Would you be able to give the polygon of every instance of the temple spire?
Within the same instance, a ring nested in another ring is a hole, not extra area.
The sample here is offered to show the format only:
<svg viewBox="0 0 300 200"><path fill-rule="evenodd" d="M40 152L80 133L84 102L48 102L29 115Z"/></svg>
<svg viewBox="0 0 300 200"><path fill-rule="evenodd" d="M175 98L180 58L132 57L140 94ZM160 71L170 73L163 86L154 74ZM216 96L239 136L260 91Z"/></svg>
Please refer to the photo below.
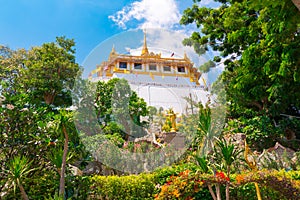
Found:
<svg viewBox="0 0 300 200"><path fill-rule="evenodd" d="M115 53L115 48L113 44L112 48L111 53L115 54L116 52Z"/></svg>
<svg viewBox="0 0 300 200"><path fill-rule="evenodd" d="M109 60L111 60L116 54L115 48L113 44L112 49L109 56Z"/></svg>
<svg viewBox="0 0 300 200"><path fill-rule="evenodd" d="M149 54L147 46L146 37L146 30L144 30L144 42L142 51L141 55L143 56Z"/></svg>

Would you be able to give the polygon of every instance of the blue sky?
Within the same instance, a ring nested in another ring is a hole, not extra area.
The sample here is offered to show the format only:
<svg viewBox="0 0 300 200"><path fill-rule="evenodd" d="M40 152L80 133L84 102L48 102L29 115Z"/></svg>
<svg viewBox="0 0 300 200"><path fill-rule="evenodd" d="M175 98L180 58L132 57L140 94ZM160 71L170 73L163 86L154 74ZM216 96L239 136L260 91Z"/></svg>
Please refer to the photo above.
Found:
<svg viewBox="0 0 300 200"><path fill-rule="evenodd" d="M56 36L60 36L64 35L68 38L74 38L76 43L77 55L77 60L80 64L86 55L99 43L109 37L124 30L116 25L108 16L112 15L131 1L125 0L112 1L104 0L46 0L1 0L0 13L0 25L1 29L0 34L0 44L7 45L12 48L24 48L28 49L32 46L41 45L42 43L54 41Z"/></svg>
<svg viewBox="0 0 300 200"><path fill-rule="evenodd" d="M0 25L1 29L0 34L0 45L6 45L13 49L22 48L28 49L33 46L37 46L47 42L55 41L55 36L64 36L75 39L76 45L76 58L78 63L82 65L86 57L100 44L110 38L125 31L138 28L146 29L153 28L161 28L171 30L181 31L188 34L195 30L193 26L183 27L178 24L183 11L187 8L192 6L193 0L95 0L0 0ZM201 5L214 5L213 0L202 0Z"/></svg>
<svg viewBox="0 0 300 200"><path fill-rule="evenodd" d="M116 34L132 28L136 28L146 20L144 19L139 20L133 19L127 21L128 26L125 28L120 27L109 17L114 15L125 7L130 7L131 4L140 1L126 0L46 0L1 0L0 13L0 25L1 29L0 34L0 44L8 46L12 48L29 48L36 45L41 45L42 43L54 41L56 36L60 36L64 35L69 38L74 38L76 43L77 55L77 62L82 63L86 55L98 44L108 38ZM192 4L192 0L173 1L178 5L180 12ZM162 13L164 9L160 8Z"/></svg>

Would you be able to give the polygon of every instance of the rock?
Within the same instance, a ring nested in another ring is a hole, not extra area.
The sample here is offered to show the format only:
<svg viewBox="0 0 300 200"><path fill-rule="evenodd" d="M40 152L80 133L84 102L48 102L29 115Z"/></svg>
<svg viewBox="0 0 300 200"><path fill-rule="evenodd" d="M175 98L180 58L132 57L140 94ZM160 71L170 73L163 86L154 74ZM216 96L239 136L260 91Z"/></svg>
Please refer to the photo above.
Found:
<svg viewBox="0 0 300 200"><path fill-rule="evenodd" d="M100 173L102 170L102 164L100 162L94 161L90 161L83 171L82 171L84 175L100 174Z"/></svg>
<svg viewBox="0 0 300 200"><path fill-rule="evenodd" d="M70 167L71 173L75 176L82 176L83 174L83 172L77 167L69 164L69 169Z"/></svg>
<svg viewBox="0 0 300 200"><path fill-rule="evenodd" d="M291 167L293 161L292 161L295 156L295 151L289 148L285 147L278 142L276 142L275 146L265 150L259 156L257 160L258 164L261 168L274 168L279 169L283 168L287 169Z"/></svg>

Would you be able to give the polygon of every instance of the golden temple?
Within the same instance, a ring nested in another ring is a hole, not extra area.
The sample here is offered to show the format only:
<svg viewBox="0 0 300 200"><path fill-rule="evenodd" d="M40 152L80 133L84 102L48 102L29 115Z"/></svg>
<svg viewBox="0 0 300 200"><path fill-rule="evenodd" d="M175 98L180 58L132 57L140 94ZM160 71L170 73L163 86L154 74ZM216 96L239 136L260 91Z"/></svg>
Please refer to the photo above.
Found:
<svg viewBox="0 0 300 200"><path fill-rule="evenodd" d="M146 39L146 34L144 31L144 36L142 48L134 54L121 54L117 53L113 45L108 57L108 60L103 62L91 73L97 75L91 78L92 81L105 81L114 78L123 78L127 80L132 90L137 92L137 94L147 102L147 105L167 109L172 108L177 113L186 113L188 105L184 97L191 97L193 100L204 103L207 101L207 92L204 88L204 85L200 85L199 81L201 74L194 66L194 64L185 53L182 57L172 54L168 57L163 57L161 53L162 52L156 53L149 51Z"/></svg>
<svg viewBox="0 0 300 200"><path fill-rule="evenodd" d="M199 80L201 73L197 69L193 67L193 64L184 52L184 58L175 58L173 57L165 58L161 56L161 53L156 54L148 50L146 38L146 33L144 33L144 41L142 50L140 55L136 55L118 54L113 46L109 56L108 60L103 62L97 66L97 77L102 77L111 78L114 74L118 73L123 74L148 75L153 79L155 76L166 77L188 78L190 82L196 84L194 85L199 85Z"/></svg>

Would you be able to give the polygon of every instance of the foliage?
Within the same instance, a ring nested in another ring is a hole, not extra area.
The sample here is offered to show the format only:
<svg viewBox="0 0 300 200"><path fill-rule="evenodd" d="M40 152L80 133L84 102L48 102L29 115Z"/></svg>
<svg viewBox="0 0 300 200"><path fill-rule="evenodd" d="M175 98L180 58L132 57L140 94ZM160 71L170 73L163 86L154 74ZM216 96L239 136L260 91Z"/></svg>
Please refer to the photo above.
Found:
<svg viewBox="0 0 300 200"><path fill-rule="evenodd" d="M51 170L53 169L47 167L47 170L42 170L41 168L41 172L32 176L28 179L26 179L26 181L24 185L30 199L35 200L43 199L46 197L50 196L54 196L54 194L58 192L59 181L59 177L57 171ZM10 198L14 199L18 197L14 196L8 196L8 200Z"/></svg>
<svg viewBox="0 0 300 200"><path fill-rule="evenodd" d="M23 186L24 180L29 173L35 169L31 169L31 163L26 157L16 156L8 163L8 168L6 171L7 175L8 183L12 185L14 189L14 193L15 192L17 187L19 187L21 192L22 197L24 200L28 200L28 197L25 190Z"/></svg>
<svg viewBox="0 0 300 200"><path fill-rule="evenodd" d="M66 197L72 199L84 200L88 199L88 196L90 192L90 177L86 176L76 176L70 175L66 177Z"/></svg>
<svg viewBox="0 0 300 200"><path fill-rule="evenodd" d="M1 46L2 56L0 56L0 76L4 78L2 82L4 89L8 94L20 94L25 93L29 94L32 104L38 104L42 102L47 104L64 105L69 106L71 105L70 96L70 90L71 90L78 72L80 71L79 65L75 61L74 40L68 39L64 37L57 37L56 42L46 43L39 47L34 47L27 51L23 49L15 51L9 49ZM59 97L60 97L55 102L55 97Z"/></svg>
<svg viewBox="0 0 300 200"><path fill-rule="evenodd" d="M162 186L161 185L161 190L159 194L155 196L155 199L192 199L192 196L189 195L199 192L200 189L203 184L203 180L195 180L192 173L191 174L189 170L186 170L182 172L177 176L172 176L168 179L167 183Z"/></svg>
<svg viewBox="0 0 300 200"><path fill-rule="evenodd" d="M178 176L170 176L165 184L161 186L161 189L159 193L156 197L158 199L195 199L197 193L202 193L208 185L217 183L223 185L230 183L230 188L232 195L232 199L253 199L257 199L253 183L254 181L259 183L264 198L277 200L278 199L298 199L300 192L299 171L269 171L247 172L240 174L234 174L228 177L222 172L218 172L214 175L199 173L193 173L187 170L181 172Z"/></svg>
<svg viewBox="0 0 300 200"><path fill-rule="evenodd" d="M21 154L31 161L31 166L45 167L40 170L37 170L27 175L29 179L33 176L37 176L44 170L48 168L46 159L45 159L48 148L46 138L51 136L45 128L51 117L47 113L47 107L39 107L29 106L28 101L29 101L28 97L25 93L24 95L12 95L7 97L0 108L1 115L0 118L0 159L0 181L3 185L0 188L5 190L5 183L8 179L7 174L3 173L8 167L8 163ZM27 190L26 184L25 189Z"/></svg>
<svg viewBox="0 0 300 200"><path fill-rule="evenodd" d="M242 185L233 189L232 188L230 192L231 194L231 199L242 200L255 200L259 199L257 197L255 185L252 183L248 183L244 185ZM287 199L283 197L280 193L280 191L276 191L269 187L261 185L259 185L261 195L263 199L276 200L283 200Z"/></svg>
<svg viewBox="0 0 300 200"><path fill-rule="evenodd" d="M284 198L291 199L296 199L300 198L300 181L296 179L296 180L292 179L298 176L299 172L272 171L260 171L258 172L251 172L247 174L243 175L237 175L236 178L237 184L244 184L250 182L257 182L261 184L269 187L273 189L273 190L280 191L280 195Z"/></svg>
<svg viewBox="0 0 300 200"><path fill-rule="evenodd" d="M215 162L218 161L224 165L224 168L227 172L227 176L229 176L231 168L234 163L235 162L239 161L241 154L242 150L239 149L235 147L235 145L230 142L232 141L226 141L225 137L220 139L217 139L216 144L214 148L214 152Z"/></svg>
<svg viewBox="0 0 300 200"><path fill-rule="evenodd" d="M215 62L214 62L210 60L209 61L203 64L199 67L199 70L203 72L204 73L208 73L212 67L213 68L217 66L216 65Z"/></svg>
<svg viewBox="0 0 300 200"><path fill-rule="evenodd" d="M213 60L224 63L226 67L220 79L224 81L226 90L230 104L230 115L242 115L245 109L250 109L254 111L267 113L268 116L277 116L281 113L287 113L289 107L293 105L299 109L299 94L298 89L300 85L299 51L300 38L299 29L299 17L300 13L290 0L286 0L275 3L269 0L257 2L257 1L218 0L221 4L219 8L213 8L201 7L196 4L185 10L181 20L181 24L186 24L195 23L201 30L192 34L191 37L185 40L184 44L194 47L196 52L203 53L207 50L211 49L220 53L220 57Z"/></svg>
<svg viewBox="0 0 300 200"><path fill-rule="evenodd" d="M155 191L154 177L153 174L139 174L141 175L119 176L95 176L91 177L91 193L88 199L125 199L123 200L132 199L153 199L153 195Z"/></svg>
<svg viewBox="0 0 300 200"><path fill-rule="evenodd" d="M195 137L195 145L200 147L201 144L202 146L202 151L204 154L204 150L212 150L213 146L214 135L212 123L211 114L211 110L208 106L206 107L201 106L200 109L198 116L199 116L198 123L198 129L197 127L198 132L195 132L199 134ZM204 138L204 141L201 140Z"/></svg>
<svg viewBox="0 0 300 200"><path fill-rule="evenodd" d="M284 119L283 119L278 122L282 130L285 130L283 131L293 133L290 137L291 138L287 137L289 139L295 139L292 137L300 138L300 122L299 118L291 117L284 117ZM297 148L300 150L300 147Z"/></svg>
<svg viewBox="0 0 300 200"><path fill-rule="evenodd" d="M155 181L156 182L161 185L165 184L170 176L176 176L180 173L185 170L188 170L192 172L196 172L198 168L195 164L191 162L186 162L188 163L182 163L171 165L173 166L164 167L157 169L154 171Z"/></svg>
<svg viewBox="0 0 300 200"><path fill-rule="evenodd" d="M97 83L96 96L96 101L95 99L97 117L102 124L102 128L104 128L111 122L116 122L120 127L119 133L123 135L125 140L129 140L129 136L134 137L139 137L144 134L145 134L141 127L141 126L145 126L148 124L146 122L142 122L140 116L147 116L149 112L146 103L143 99L138 97L136 92L132 91L129 86L127 81L124 79L120 79L114 78L106 82L100 81Z"/></svg>
<svg viewBox="0 0 300 200"><path fill-rule="evenodd" d="M17 195L13 194L10 187L6 187L5 184L11 177L3 171L9 168L9 161L21 154L31 160L31 167L36 166L41 170L35 170L28 174L28 178L24 181L24 188L20 188L21 192L26 190L31 200L32 195L41 197L39 192L50 193L57 188L57 180L51 176L46 176L53 172L57 172L62 155L56 155L56 159L51 159L48 152L54 152L59 153L63 146L63 137L57 128L59 124L61 113L52 105L45 104L44 91L45 93L47 88L39 88L36 84L43 84L38 81L45 81L55 94L59 96L56 102L63 101L55 105L66 106L70 104L66 102L69 97L60 95L70 90L79 68L70 49L73 44L71 41L64 38L58 38L56 43L46 44L41 47L35 47L30 50L20 50L14 51L8 48L1 47L0 64L1 87L0 146L0 182L1 184L0 191L5 193L8 198L18 198ZM75 126L70 122L67 129L72 137L69 143L69 147L70 157L80 159L83 154L83 149L76 132ZM54 68L61 71L60 75L50 72ZM41 180L46 177L52 180L42 184ZM51 81L56 81L55 92L50 83ZM43 76L53 75L53 80L49 80ZM61 83L54 77L59 76ZM34 182L39 179L41 182ZM69 120L73 117L69 115ZM29 167L28 171L33 170ZM66 43L70 42L70 46ZM51 58L53 62L51 66ZM42 71L39 67L43 67Z"/></svg>
<svg viewBox="0 0 300 200"><path fill-rule="evenodd" d="M70 98L70 91L72 88L75 79L79 71L79 65L75 61L75 51L74 47L75 43L73 39L67 39L64 37L57 37L56 42L48 43L43 44L41 47L35 47L30 50L29 55L29 59L25 61L25 67L29 69L25 71L24 76L26 77L25 84L32 87L28 89L35 97L39 97L45 101L45 103L50 104L55 103L57 106L62 104L70 106L71 105ZM60 96L60 98L55 100L56 96ZM64 100L66 102L58 102Z"/></svg>
<svg viewBox="0 0 300 200"><path fill-rule="evenodd" d="M226 129L225 127L225 132L230 132L233 134L238 133L242 133L246 135L247 141L250 146L255 149L260 151L264 149L266 149L275 145L275 140L283 136L283 131L281 127L278 127L274 126L274 121L269 117L265 115L260 115L262 116L248 117L250 118L244 117L242 116L236 119L229 119L227 125Z"/></svg>

